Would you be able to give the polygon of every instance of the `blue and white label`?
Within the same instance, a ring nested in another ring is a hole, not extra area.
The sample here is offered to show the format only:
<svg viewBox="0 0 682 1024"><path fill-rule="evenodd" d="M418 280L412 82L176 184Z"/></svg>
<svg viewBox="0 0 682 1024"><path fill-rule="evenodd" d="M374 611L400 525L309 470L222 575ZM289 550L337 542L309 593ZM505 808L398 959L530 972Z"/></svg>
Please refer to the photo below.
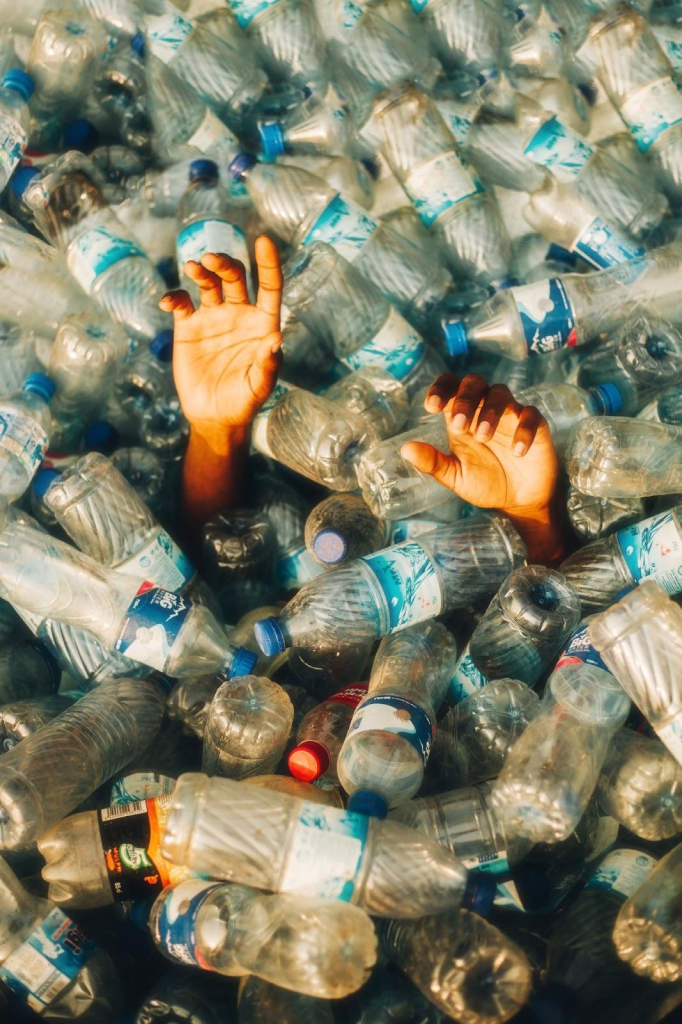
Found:
<svg viewBox="0 0 682 1024"><path fill-rule="evenodd" d="M261 13L270 7L274 6L281 0L226 0L241 28L245 28Z"/></svg>
<svg viewBox="0 0 682 1024"><path fill-rule="evenodd" d="M14 456L31 475L35 473L44 457L48 446L48 436L38 421L25 414L0 410L0 449Z"/></svg>
<svg viewBox="0 0 682 1024"><path fill-rule="evenodd" d="M86 231L72 242L67 252L66 259L67 265L72 275L87 294L91 294L97 279L114 264L129 258L145 258L144 253L133 241L119 237L105 226L99 226Z"/></svg>
<svg viewBox="0 0 682 1024"><path fill-rule="evenodd" d="M357 708L350 725L348 735L370 731L381 731L395 733L411 744L420 755L426 765L435 733L435 728L430 718L422 708L413 701L399 696L385 694L367 697Z"/></svg>
<svg viewBox="0 0 682 1024"><path fill-rule="evenodd" d="M509 873L509 866L506 850L474 856L463 856L459 858L464 866L469 870L496 875L505 874Z"/></svg>
<svg viewBox="0 0 682 1024"><path fill-rule="evenodd" d="M196 925L198 913L206 900L220 887L220 883L214 883L201 880L187 880L163 892L161 910L154 918L153 935L157 943L174 959L181 963L206 969L212 969L200 954L197 947Z"/></svg>
<svg viewBox="0 0 682 1024"><path fill-rule="evenodd" d="M29 1007L38 1013L42 1013L74 979L97 950L97 946L84 935L72 920L56 907L19 947L12 952L0 967L0 975L8 986L24 1000Z"/></svg>
<svg viewBox="0 0 682 1024"><path fill-rule="evenodd" d="M286 393L297 388L280 379L268 398L254 418L252 425L251 440L251 449L271 458L275 458L267 440L268 421L270 414L275 406Z"/></svg>
<svg viewBox="0 0 682 1024"><path fill-rule="evenodd" d="M354 371L368 366L382 369L399 380L405 379L415 368L424 355L424 343L421 336L392 306L388 317L379 331L369 343L343 359L344 364Z"/></svg>
<svg viewBox="0 0 682 1024"><path fill-rule="evenodd" d="M132 659L159 671L164 670L173 646L192 607L192 603L169 591L155 587L149 582L144 582L130 605L113 646L114 650Z"/></svg>
<svg viewBox="0 0 682 1024"><path fill-rule="evenodd" d="M480 672L474 663L467 644L456 666L446 694L447 701L453 705L478 692L488 684L489 680L484 674Z"/></svg>
<svg viewBox="0 0 682 1024"><path fill-rule="evenodd" d="M470 132L473 119L478 109L477 107L453 100L437 100L436 105L441 116L457 142L460 146L464 145Z"/></svg>
<svg viewBox="0 0 682 1024"><path fill-rule="evenodd" d="M164 63L169 63L183 44L185 40L194 27L192 23L177 13L167 11L159 15L147 15L146 19L147 33L147 38L151 52Z"/></svg>
<svg viewBox="0 0 682 1024"><path fill-rule="evenodd" d="M598 269L604 269L613 265L644 256L646 250L635 242L626 238L607 225L600 216L594 216L579 234L571 247L571 251L576 253L592 266Z"/></svg>
<svg viewBox="0 0 682 1024"><path fill-rule="evenodd" d="M136 772L124 776L114 782L110 793L109 802L110 806L117 806L140 802L153 798L166 796L172 793L175 786L176 779L154 772Z"/></svg>
<svg viewBox="0 0 682 1024"><path fill-rule="evenodd" d="M302 245L318 241L326 242L349 262L353 262L377 227L377 221L368 215L360 206L337 194L320 214L303 238Z"/></svg>
<svg viewBox="0 0 682 1024"><path fill-rule="evenodd" d="M555 670L570 665L588 664L610 673L609 669L604 663L599 652L591 644L589 636L589 622L585 622L578 627L569 639L555 666Z"/></svg>
<svg viewBox="0 0 682 1024"><path fill-rule="evenodd" d="M10 116L2 114L0 118L0 181L6 182L22 158L27 145L27 135L19 122Z"/></svg>
<svg viewBox="0 0 682 1024"><path fill-rule="evenodd" d="M397 545L421 535L429 532L443 525L440 521L417 518L408 518L410 519L395 520L389 524L388 541L391 545Z"/></svg>
<svg viewBox="0 0 682 1024"><path fill-rule="evenodd" d="M442 594L441 585L434 564L421 546L412 540L405 543L365 557L361 559L374 575L384 595L388 617L388 632L392 633L414 623L430 619L439 615L442 607Z"/></svg>
<svg viewBox="0 0 682 1024"><path fill-rule="evenodd" d="M318 564L304 545L277 561L275 568L275 578L280 589L284 591L298 590L306 583L320 575L326 570Z"/></svg>
<svg viewBox="0 0 682 1024"><path fill-rule="evenodd" d="M640 523L624 528L616 533L616 540L633 581L637 583L650 578L672 596L682 590L682 538L673 514L669 511L652 517Z"/></svg>
<svg viewBox="0 0 682 1024"><path fill-rule="evenodd" d="M607 854L586 884L585 889L602 889L616 893L628 899L646 879L656 865L656 859L648 855L638 851L627 849L616 849Z"/></svg>
<svg viewBox="0 0 682 1024"><path fill-rule="evenodd" d="M414 11L418 14L429 4L429 0L409 0L410 5Z"/></svg>
<svg viewBox="0 0 682 1024"><path fill-rule="evenodd" d="M202 257L208 253L224 253L232 258L242 262L248 275L250 270L249 254L245 236L240 228L223 219L207 218L195 222L182 229L178 236L176 249L177 263L180 268L188 261L200 262Z"/></svg>
<svg viewBox="0 0 682 1024"><path fill-rule="evenodd" d="M483 185L462 162L453 149L437 156L412 172L404 183L405 190L425 226L429 227L440 217L450 209L470 196L483 191Z"/></svg>
<svg viewBox="0 0 682 1024"><path fill-rule="evenodd" d="M145 580L149 580L158 587L171 591L179 591L195 576L195 568L166 531L161 530L144 547L131 558L117 566L117 571Z"/></svg>
<svg viewBox="0 0 682 1024"><path fill-rule="evenodd" d="M575 317L564 285L560 278L537 281L510 289L515 299L523 331L529 354L543 354L575 343Z"/></svg>
<svg viewBox="0 0 682 1024"><path fill-rule="evenodd" d="M550 170L559 181L570 181L578 175L587 161L594 152L591 146L577 133L560 122L556 117L552 117L541 125L524 148L524 154L532 161Z"/></svg>
<svg viewBox="0 0 682 1024"><path fill-rule="evenodd" d="M646 85L627 98L620 108L619 113L627 125L640 151L647 152L663 133L682 120L682 94L675 80L671 77L666 77Z"/></svg>
<svg viewBox="0 0 682 1024"><path fill-rule="evenodd" d="M304 801L301 806L299 819L293 830L279 890L286 892L300 892L326 899L337 899L349 902L353 897L357 875L361 864L370 818L366 816L310 802Z"/></svg>

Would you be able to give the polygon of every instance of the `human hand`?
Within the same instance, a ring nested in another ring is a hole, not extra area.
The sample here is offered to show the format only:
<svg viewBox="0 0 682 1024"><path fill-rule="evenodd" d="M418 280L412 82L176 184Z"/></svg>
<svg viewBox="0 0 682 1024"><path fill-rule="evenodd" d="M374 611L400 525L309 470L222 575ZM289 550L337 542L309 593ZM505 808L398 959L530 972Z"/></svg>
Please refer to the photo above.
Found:
<svg viewBox="0 0 682 1024"><path fill-rule="evenodd" d="M185 264L185 272L200 288L200 305L196 310L189 295L185 290L170 291L161 299L161 308L174 314L174 345L173 368L178 395L183 411L193 430L208 439L234 429L247 427L270 394L276 382L281 356L280 312L282 280L278 251L268 236L259 236L255 246L259 288L255 305L249 302L243 265L224 254L205 254L200 264L192 261Z"/></svg>

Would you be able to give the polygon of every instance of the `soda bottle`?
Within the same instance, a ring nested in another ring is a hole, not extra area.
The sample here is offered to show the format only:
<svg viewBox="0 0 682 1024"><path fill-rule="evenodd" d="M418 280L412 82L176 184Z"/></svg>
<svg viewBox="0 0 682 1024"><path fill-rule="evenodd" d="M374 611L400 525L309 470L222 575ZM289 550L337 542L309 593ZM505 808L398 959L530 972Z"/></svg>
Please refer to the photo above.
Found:
<svg viewBox="0 0 682 1024"><path fill-rule="evenodd" d="M207 774L239 779L252 775L273 773L279 763L292 730L294 711L291 700L281 686L264 677L246 675L233 682L224 682L216 691L209 709L204 734L202 770Z"/></svg>
<svg viewBox="0 0 682 1024"><path fill-rule="evenodd" d="M344 688L311 709L303 718L296 732L296 745L288 756L288 769L296 779L306 782L314 782L321 779L326 783L338 783L337 760L355 709L367 693L367 683L359 683Z"/></svg>
<svg viewBox="0 0 682 1024"><path fill-rule="evenodd" d="M49 406L55 392L55 382L42 373L32 373L26 378L21 391L0 400L0 492L7 501L14 502L25 493L47 451L52 424Z"/></svg>
<svg viewBox="0 0 682 1024"><path fill-rule="evenodd" d="M5 73L2 78L0 97L0 193L4 190L13 172L21 160L27 145L30 120L28 104L34 90L34 82L30 75L18 69L13 69Z"/></svg>
<svg viewBox="0 0 682 1024"><path fill-rule="evenodd" d="M621 417L588 417L574 429L566 451L566 467L571 483L583 492L606 497L625 498L664 494L679 494L682 490L682 429L676 426L642 421L638 419Z"/></svg>

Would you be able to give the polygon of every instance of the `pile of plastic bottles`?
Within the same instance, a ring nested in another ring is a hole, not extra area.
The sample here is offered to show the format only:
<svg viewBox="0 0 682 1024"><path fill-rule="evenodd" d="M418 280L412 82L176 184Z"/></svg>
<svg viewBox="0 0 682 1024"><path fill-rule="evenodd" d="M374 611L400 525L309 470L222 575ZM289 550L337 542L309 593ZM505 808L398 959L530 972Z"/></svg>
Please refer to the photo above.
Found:
<svg viewBox="0 0 682 1024"><path fill-rule="evenodd" d="M664 0L301 0L0 0L0 944L0 1020L133 1024L474 1024L650 1024L682 1014L682 70L682 5ZM172 318L158 304L169 286L198 291L182 266L210 252L229 253L251 271L255 238L268 232L284 260L283 363L277 388L255 418L243 502L206 522L192 561L180 543L180 480L189 431L174 387ZM529 563L522 536L502 513L472 507L401 458L403 443L417 439L449 452L445 420L424 413L425 389L444 371L480 373L544 413L560 458L570 554L557 570Z"/></svg>

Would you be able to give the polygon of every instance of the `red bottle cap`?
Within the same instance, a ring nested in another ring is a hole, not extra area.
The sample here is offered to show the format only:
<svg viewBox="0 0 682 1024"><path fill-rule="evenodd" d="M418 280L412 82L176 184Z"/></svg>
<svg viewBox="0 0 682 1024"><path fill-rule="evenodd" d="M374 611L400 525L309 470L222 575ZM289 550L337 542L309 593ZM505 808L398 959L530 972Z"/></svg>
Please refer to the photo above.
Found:
<svg viewBox="0 0 682 1024"><path fill-rule="evenodd" d="M317 741L304 741L292 750L288 758L288 767L293 777L304 782L312 782L323 776L329 768L329 754L326 747Z"/></svg>

